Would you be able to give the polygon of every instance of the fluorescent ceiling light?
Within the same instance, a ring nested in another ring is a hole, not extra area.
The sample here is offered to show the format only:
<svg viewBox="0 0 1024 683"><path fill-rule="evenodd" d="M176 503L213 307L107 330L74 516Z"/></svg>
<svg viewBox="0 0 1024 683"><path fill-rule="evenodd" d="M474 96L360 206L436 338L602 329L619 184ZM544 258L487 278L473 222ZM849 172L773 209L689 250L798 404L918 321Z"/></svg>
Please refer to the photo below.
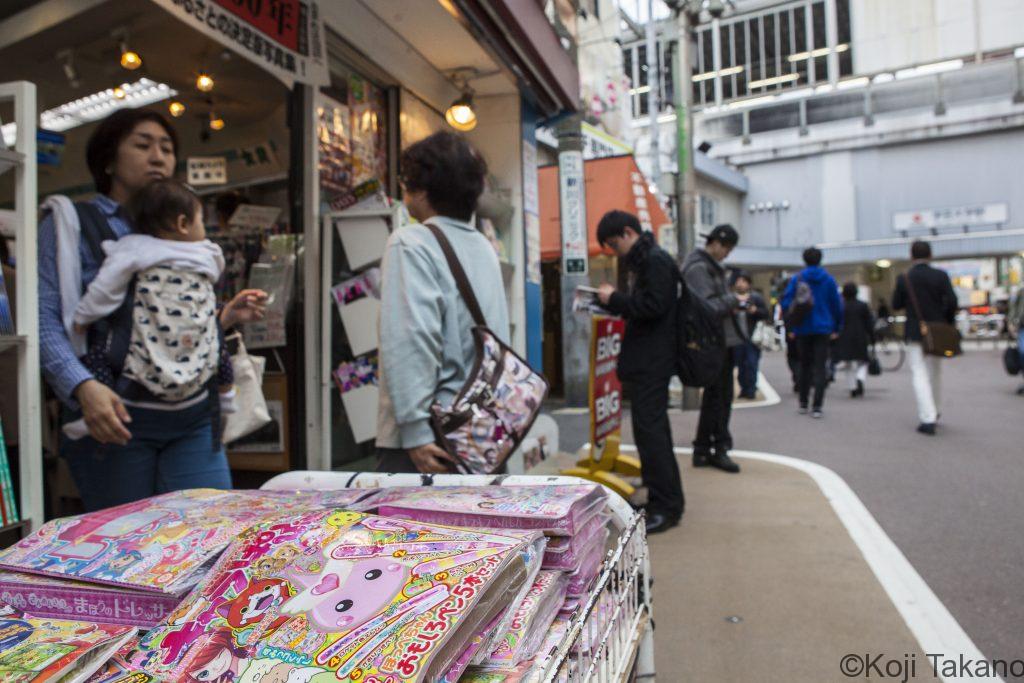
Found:
<svg viewBox="0 0 1024 683"><path fill-rule="evenodd" d="M1014 53L1014 57L1017 58L1024 58L1024 46L1015 49Z"/></svg>
<svg viewBox="0 0 1024 683"><path fill-rule="evenodd" d="M104 118L112 112L125 107L140 107L164 100L177 95L177 91L165 84L156 82L144 77L133 83L123 83L119 87L124 90L125 96L122 100L115 97L114 87L91 94L42 112L39 123L40 128L58 132L65 131L84 124ZM2 135L5 143L10 147L15 143L16 123L7 123L2 128Z"/></svg>
<svg viewBox="0 0 1024 683"><path fill-rule="evenodd" d="M767 95L765 96L757 97L733 102L725 105L725 109L734 109L750 107L769 102L777 101L777 97L773 95Z"/></svg>
<svg viewBox="0 0 1024 683"><path fill-rule="evenodd" d="M868 85L869 80L866 76L838 81L840 82L836 85L838 90L842 90L859 88Z"/></svg>
<svg viewBox="0 0 1024 683"><path fill-rule="evenodd" d="M961 59L955 59L941 62L937 62L900 70L895 73L895 79L902 79L957 70L964 66L964 61Z"/></svg>
<svg viewBox="0 0 1024 683"><path fill-rule="evenodd" d="M894 74L890 73L881 73L874 76L872 80L875 84L883 83L887 83L895 80Z"/></svg>
<svg viewBox="0 0 1024 683"><path fill-rule="evenodd" d="M803 61L813 57L815 58L828 55L832 50L826 47L813 50L809 52L794 53L787 58L791 62ZM840 44L835 47L835 53L841 53L849 50L849 44L843 43L845 44Z"/></svg>
<svg viewBox="0 0 1024 683"><path fill-rule="evenodd" d="M650 91L650 86L646 85L635 88L630 89L629 92L630 95L637 95L646 93Z"/></svg>
<svg viewBox="0 0 1024 683"><path fill-rule="evenodd" d="M699 82L711 79L717 76L723 77L738 74L744 71L745 67L741 65L738 66L728 67L717 72L713 71L697 74L692 77L692 82Z"/></svg>
<svg viewBox="0 0 1024 683"><path fill-rule="evenodd" d="M752 89L761 87L765 87L778 84L796 81L800 78L800 74L794 73L748 82L748 88Z"/></svg>

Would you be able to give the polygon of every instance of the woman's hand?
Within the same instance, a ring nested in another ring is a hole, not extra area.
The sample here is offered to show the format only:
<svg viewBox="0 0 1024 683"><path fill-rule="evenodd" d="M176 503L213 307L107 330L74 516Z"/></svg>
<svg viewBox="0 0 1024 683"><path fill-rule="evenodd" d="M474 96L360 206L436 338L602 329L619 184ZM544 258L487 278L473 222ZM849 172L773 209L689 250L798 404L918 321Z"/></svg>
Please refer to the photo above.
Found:
<svg viewBox="0 0 1024 683"><path fill-rule="evenodd" d="M221 326L226 331L237 325L261 320L265 317L266 302L269 296L265 291L256 289L247 289L241 291L229 302L222 309L220 315Z"/></svg>
<svg viewBox="0 0 1024 683"><path fill-rule="evenodd" d="M450 461L450 456L438 446L432 443L409 449L407 451L418 471L422 473L449 473L453 470L448 464Z"/></svg>
<svg viewBox="0 0 1024 683"><path fill-rule="evenodd" d="M75 391L75 396L81 406L85 422L88 428L90 436L100 443L124 445L133 437L125 425L131 422L131 417L117 394L108 387L95 379L90 379L80 384Z"/></svg>

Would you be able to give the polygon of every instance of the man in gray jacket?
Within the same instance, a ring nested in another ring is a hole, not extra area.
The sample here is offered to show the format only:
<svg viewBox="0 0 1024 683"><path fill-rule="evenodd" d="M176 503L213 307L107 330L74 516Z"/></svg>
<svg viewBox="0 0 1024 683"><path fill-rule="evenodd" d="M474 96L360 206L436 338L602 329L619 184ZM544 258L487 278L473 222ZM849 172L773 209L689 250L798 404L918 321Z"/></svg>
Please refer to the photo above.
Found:
<svg viewBox="0 0 1024 683"><path fill-rule="evenodd" d="M730 348L741 344L745 341L734 317L744 303L727 287L726 272L721 263L738 244L739 234L730 224L717 225L707 236L705 247L696 249L687 256L683 266L683 278L691 294L702 301L722 322L725 344L721 350L721 372L717 383L704 388L697 434L693 446L693 467L712 466L731 473L739 472L739 466L727 455L733 444L729 426L734 389L734 367Z"/></svg>

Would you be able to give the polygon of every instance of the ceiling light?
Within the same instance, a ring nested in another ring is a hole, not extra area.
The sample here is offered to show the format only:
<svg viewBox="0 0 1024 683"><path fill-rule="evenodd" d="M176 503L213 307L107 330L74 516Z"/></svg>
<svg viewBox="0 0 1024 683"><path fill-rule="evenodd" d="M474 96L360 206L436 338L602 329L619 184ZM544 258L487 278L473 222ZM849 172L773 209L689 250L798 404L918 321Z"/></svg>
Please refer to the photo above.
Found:
<svg viewBox="0 0 1024 683"><path fill-rule="evenodd" d="M186 109L185 105L179 101L171 101L168 106L169 112L171 116L177 118L183 115Z"/></svg>
<svg viewBox="0 0 1024 683"><path fill-rule="evenodd" d="M225 121L219 116L211 111L209 121L209 127L211 130L218 131L222 130L225 126Z"/></svg>
<svg viewBox="0 0 1024 683"><path fill-rule="evenodd" d="M886 269L891 268L892 264L891 260L883 258L876 261L875 265L879 268Z"/></svg>
<svg viewBox="0 0 1024 683"><path fill-rule="evenodd" d="M205 73L201 73L197 76L196 83L196 88L202 92L209 92L213 90L215 84L213 78L209 75Z"/></svg>
<svg viewBox="0 0 1024 683"><path fill-rule="evenodd" d="M142 66L142 60L139 54L133 51L128 49L125 43L121 43L121 52L120 63L122 67L128 70L136 70Z"/></svg>
<svg viewBox="0 0 1024 683"><path fill-rule="evenodd" d="M800 78L800 74L795 73L758 80L748 82L748 88L751 89L795 81Z"/></svg>
<svg viewBox="0 0 1024 683"><path fill-rule="evenodd" d="M117 86L126 93L124 99L117 98L112 88L80 97L61 105L44 111L40 114L39 127L51 131L62 132L84 124L104 118L114 111L126 107L143 107L176 96L178 92L163 83L159 83L147 78L142 78L136 82ZM16 124L12 122L2 125L2 137L9 147L15 142Z"/></svg>
<svg viewBox="0 0 1024 683"><path fill-rule="evenodd" d="M694 82L700 82L705 80L709 80L718 76L724 77L741 73L746 69L743 65L724 68L719 71L713 71L696 74L690 79Z"/></svg>
<svg viewBox="0 0 1024 683"><path fill-rule="evenodd" d="M125 89L121 86L117 86L113 88L112 92L112 96L119 100L123 100L127 97L127 93Z"/></svg>
<svg viewBox="0 0 1024 683"><path fill-rule="evenodd" d="M895 75L895 79L902 79L957 70L964 66L964 59L955 59L940 62L936 62L897 71Z"/></svg>
<svg viewBox="0 0 1024 683"><path fill-rule="evenodd" d="M832 51L829 47L825 47L806 52L801 52L792 54L787 58L791 62L795 62L828 55ZM834 51L838 54L849 50L849 44L844 43L836 46Z"/></svg>
<svg viewBox="0 0 1024 683"><path fill-rule="evenodd" d="M473 106L472 95L468 90L450 105L445 114L445 118L449 125L457 130L465 132L472 130L477 126L477 116Z"/></svg>

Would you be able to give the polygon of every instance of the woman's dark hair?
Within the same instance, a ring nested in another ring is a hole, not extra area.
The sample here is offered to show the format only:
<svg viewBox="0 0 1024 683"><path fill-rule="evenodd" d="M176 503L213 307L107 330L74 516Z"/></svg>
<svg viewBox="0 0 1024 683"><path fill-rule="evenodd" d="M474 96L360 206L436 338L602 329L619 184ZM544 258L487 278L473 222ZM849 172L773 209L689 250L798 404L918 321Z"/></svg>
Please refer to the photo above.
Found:
<svg viewBox="0 0 1024 683"><path fill-rule="evenodd" d="M623 237L627 228L633 230L638 236L643 232L638 218L633 214L620 210L610 210L601 219L597 227L597 235L598 243L604 248L608 240L614 237Z"/></svg>
<svg viewBox="0 0 1024 683"><path fill-rule="evenodd" d="M109 194L111 187L111 176L108 169L115 160L120 143L130 135L137 125L150 120L164 128L170 138L176 158L178 154L178 139L174 129L164 116L155 111L141 109L127 108L116 111L102 121L89 137L86 150L86 161L97 191L102 194Z"/></svg>
<svg viewBox="0 0 1024 683"><path fill-rule="evenodd" d="M929 243L922 240L917 240L912 243L911 250L911 255L914 260L921 260L930 259L932 256L932 251Z"/></svg>
<svg viewBox="0 0 1024 683"><path fill-rule="evenodd" d="M817 266L821 264L823 256L822 252L818 249L814 247L810 247L803 252L803 260L807 266Z"/></svg>
<svg viewBox="0 0 1024 683"><path fill-rule="evenodd" d="M845 299L856 299L858 294L858 287L856 283L852 282L848 282L843 285L842 294Z"/></svg>
<svg viewBox="0 0 1024 683"><path fill-rule="evenodd" d="M197 195L186 185L173 179L161 179L154 181L141 190L131 199L128 209L136 230L141 233L156 236L167 230L173 230L178 217L184 215L190 221L194 220L197 212L201 210L201 203Z"/></svg>
<svg viewBox="0 0 1024 683"><path fill-rule="evenodd" d="M487 170L487 164L478 152L463 137L442 130L408 147L401 155L401 176L406 189L412 191L424 191L432 207L440 215L452 217L464 221L470 220L477 207L478 200L483 192Z"/></svg>

